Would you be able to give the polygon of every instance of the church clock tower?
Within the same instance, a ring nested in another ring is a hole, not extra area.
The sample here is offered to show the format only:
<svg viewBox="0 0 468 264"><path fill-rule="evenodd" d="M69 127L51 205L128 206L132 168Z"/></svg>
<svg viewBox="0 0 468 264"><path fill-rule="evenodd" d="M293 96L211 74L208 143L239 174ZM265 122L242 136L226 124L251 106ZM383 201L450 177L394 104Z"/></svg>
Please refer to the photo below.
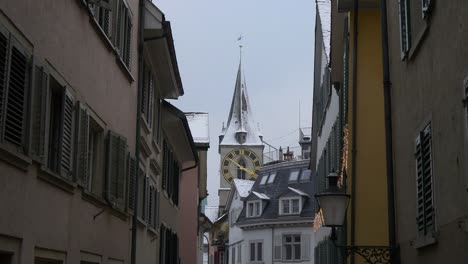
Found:
<svg viewBox="0 0 468 264"><path fill-rule="evenodd" d="M219 203L220 209L224 209L229 191L234 179L245 179L256 180L259 170L263 164L263 151L264 147L261 134L254 120L252 110L250 104L244 75L242 67L242 59L240 59L232 102L226 127L223 125L222 131L219 137L220 171L220 176Z"/></svg>

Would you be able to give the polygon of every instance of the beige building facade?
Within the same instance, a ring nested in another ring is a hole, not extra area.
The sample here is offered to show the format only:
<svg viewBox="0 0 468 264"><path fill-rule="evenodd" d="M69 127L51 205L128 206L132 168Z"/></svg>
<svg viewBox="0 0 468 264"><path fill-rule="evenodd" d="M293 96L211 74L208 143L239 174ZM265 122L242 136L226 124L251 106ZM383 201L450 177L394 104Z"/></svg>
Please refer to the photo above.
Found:
<svg viewBox="0 0 468 264"><path fill-rule="evenodd" d="M132 248L136 249L136 263L177 263L179 183L187 168L195 166L198 160L186 119L181 111L163 100L176 99L183 94L173 42L170 24L159 9L148 0L121 0L93 1L89 0L51 1L8 0L0 2L0 206L4 212L0 218L0 263L131 263ZM136 233L132 233L132 219L136 209ZM132 245L132 234L136 234L136 243Z"/></svg>

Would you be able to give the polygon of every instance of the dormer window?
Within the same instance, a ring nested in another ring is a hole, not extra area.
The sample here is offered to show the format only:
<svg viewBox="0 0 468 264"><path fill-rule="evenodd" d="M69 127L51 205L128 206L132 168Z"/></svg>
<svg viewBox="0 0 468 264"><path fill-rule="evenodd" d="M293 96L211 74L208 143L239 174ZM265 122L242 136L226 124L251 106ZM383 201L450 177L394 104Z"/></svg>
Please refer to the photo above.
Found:
<svg viewBox="0 0 468 264"><path fill-rule="evenodd" d="M261 181L260 180L260 185L271 184L273 183L276 177L276 172L271 172L271 173L263 175Z"/></svg>
<svg viewBox="0 0 468 264"><path fill-rule="evenodd" d="M246 215L247 218L258 217L262 214L262 201L256 200L258 201L251 201L247 202L247 206Z"/></svg>
<svg viewBox="0 0 468 264"><path fill-rule="evenodd" d="M293 170L295 171L291 171L290 174L289 178L289 182L295 182L297 181L299 176L300 170Z"/></svg>
<svg viewBox="0 0 468 264"><path fill-rule="evenodd" d="M236 140L241 144L245 143L246 141L247 132L243 131L240 131L236 132Z"/></svg>
<svg viewBox="0 0 468 264"><path fill-rule="evenodd" d="M303 202L301 197L289 197L285 198L281 198L280 200L279 207L279 214L282 215L295 215L300 214L301 210L302 210Z"/></svg>

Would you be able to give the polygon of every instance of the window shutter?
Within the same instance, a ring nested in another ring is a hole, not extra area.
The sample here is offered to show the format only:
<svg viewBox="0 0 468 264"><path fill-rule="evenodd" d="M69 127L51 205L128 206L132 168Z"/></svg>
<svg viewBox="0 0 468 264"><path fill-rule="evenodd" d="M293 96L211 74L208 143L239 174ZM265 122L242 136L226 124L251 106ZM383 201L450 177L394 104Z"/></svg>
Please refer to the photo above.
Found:
<svg viewBox="0 0 468 264"><path fill-rule="evenodd" d="M125 35L125 53L123 54L123 58L128 68L129 66L130 68L131 52L131 31L132 27L131 16L127 8L126 16L127 14L126 20L126 24L124 25Z"/></svg>
<svg viewBox="0 0 468 264"><path fill-rule="evenodd" d="M301 260L309 260L310 258L310 246L311 248L310 239L310 234L302 234L301 237Z"/></svg>
<svg viewBox="0 0 468 264"><path fill-rule="evenodd" d="M126 175L125 164L127 151L126 140L125 138L115 133L116 132L109 131L108 138L107 169L106 174L107 178L106 183L107 184L106 193L107 197L110 201L115 202L117 207L123 209L125 202L125 181Z"/></svg>
<svg viewBox="0 0 468 264"><path fill-rule="evenodd" d="M155 204L156 210L155 208L156 214L156 227L159 226L160 222L160 193L155 187L155 195L156 199Z"/></svg>
<svg viewBox="0 0 468 264"><path fill-rule="evenodd" d="M63 113L62 120L63 128L62 132L61 153L61 174L65 177L71 179L72 174L73 162L73 128L74 106L74 99L70 92L65 87L65 93L63 107Z"/></svg>
<svg viewBox="0 0 468 264"><path fill-rule="evenodd" d="M154 205L153 198L154 198L153 193L153 186L149 186L148 201L148 224L153 227L154 227L153 216L154 218L153 212L154 214L153 207L153 203Z"/></svg>
<svg viewBox="0 0 468 264"><path fill-rule="evenodd" d="M6 92L6 107L4 129L4 139L18 147L23 147L24 139L25 115L28 87L28 82L29 78L28 74L30 65L29 64L30 58L23 49L12 38L11 53L9 59L10 64L8 82L8 88Z"/></svg>
<svg viewBox="0 0 468 264"><path fill-rule="evenodd" d="M399 0L400 12L400 28L401 50L401 57L403 60L406 56L409 50L411 45L410 24L410 19L409 15L410 15L409 9L408 0Z"/></svg>
<svg viewBox="0 0 468 264"><path fill-rule="evenodd" d="M89 139L89 115L83 103L79 102L77 105L77 129L78 133L76 145L76 153L75 176L78 183L86 189L89 187L88 181L89 177L88 164L88 157L89 149L88 151Z"/></svg>
<svg viewBox="0 0 468 264"><path fill-rule="evenodd" d="M4 121L5 117L4 114L5 108L6 86L6 81L7 65L8 59L7 61L8 49L8 32L1 27L0 28L0 142L3 134Z"/></svg>
<svg viewBox="0 0 468 264"><path fill-rule="evenodd" d="M415 152L416 164L416 175L417 197L417 225L418 233L423 236L433 231L435 226L434 220L433 193L432 164L431 127L430 123L420 134L416 139L416 148Z"/></svg>
<svg viewBox="0 0 468 264"><path fill-rule="evenodd" d="M136 161L134 157L130 155L128 155L128 171L127 175L128 181L128 207L134 211L135 201L136 179L136 172L137 174L136 165Z"/></svg>
<svg viewBox="0 0 468 264"><path fill-rule="evenodd" d="M319 244L319 264L328 264L327 257L327 250L326 243L325 241L321 241Z"/></svg>
<svg viewBox="0 0 468 264"><path fill-rule="evenodd" d="M316 264L320 264L319 251L319 245L317 245L314 249L314 263Z"/></svg>
<svg viewBox="0 0 468 264"><path fill-rule="evenodd" d="M281 235L276 235L274 238L274 260L282 260L282 239Z"/></svg>
<svg viewBox="0 0 468 264"><path fill-rule="evenodd" d="M153 119L153 112L154 110L153 105L154 97L153 82L153 78L151 73L149 71L148 75L149 79L148 88L148 111L147 117L148 117L147 121L149 125L149 127L152 127Z"/></svg>
<svg viewBox="0 0 468 264"><path fill-rule="evenodd" d="M141 100L141 112L146 118L147 108L147 96L148 92L147 88L148 72L146 69L147 68L146 64L143 64L143 80Z"/></svg>
<svg viewBox="0 0 468 264"><path fill-rule="evenodd" d="M39 65L35 65L34 72L34 89L32 89L31 102L31 111L30 113L31 117L30 150L32 158L41 163L45 165L45 155L46 117L49 80L48 72L47 74L45 67Z"/></svg>

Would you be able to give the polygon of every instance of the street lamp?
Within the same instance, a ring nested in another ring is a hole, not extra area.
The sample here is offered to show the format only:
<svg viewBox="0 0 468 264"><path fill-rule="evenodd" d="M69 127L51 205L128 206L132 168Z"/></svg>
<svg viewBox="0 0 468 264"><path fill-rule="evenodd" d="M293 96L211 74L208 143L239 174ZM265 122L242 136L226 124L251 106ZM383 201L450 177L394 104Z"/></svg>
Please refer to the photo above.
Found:
<svg viewBox="0 0 468 264"><path fill-rule="evenodd" d="M333 172L327 176L329 183L329 187L321 193L314 195L322 212L323 222L323 226L332 228L331 233L330 240L332 240L336 247L344 250L347 257L352 253L356 253L363 257L366 261L365 263L372 264L385 264L390 263L391 257L390 257L393 252L393 248L388 246L351 246L343 245L345 246L337 245L335 242L337 238L336 233L336 228L343 226L347 209L351 196L347 194L344 189L337 186L339 176Z"/></svg>

